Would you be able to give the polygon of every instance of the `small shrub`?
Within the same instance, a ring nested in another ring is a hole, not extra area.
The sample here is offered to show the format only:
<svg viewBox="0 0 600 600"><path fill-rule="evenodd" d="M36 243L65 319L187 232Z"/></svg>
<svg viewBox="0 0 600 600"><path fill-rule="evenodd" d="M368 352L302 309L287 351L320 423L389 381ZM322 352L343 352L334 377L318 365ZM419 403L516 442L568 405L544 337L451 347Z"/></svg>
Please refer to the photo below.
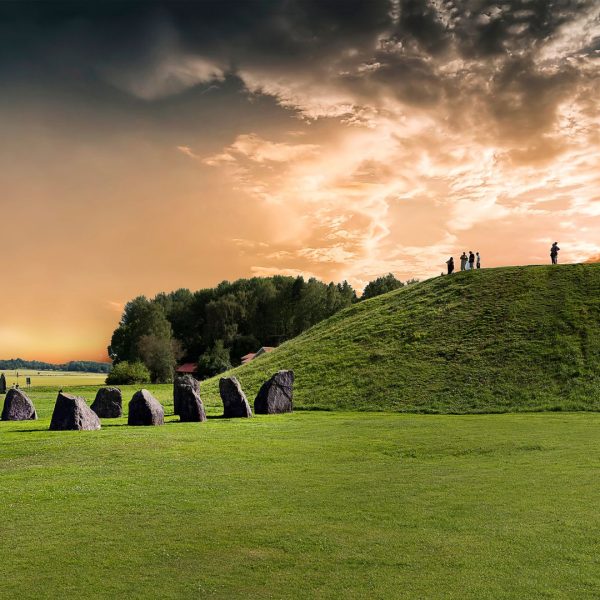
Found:
<svg viewBox="0 0 600 600"><path fill-rule="evenodd" d="M115 365L112 370L108 375L106 379L106 384L112 385L119 384L138 384L150 382L150 372L143 363L139 362L128 363L126 360Z"/></svg>

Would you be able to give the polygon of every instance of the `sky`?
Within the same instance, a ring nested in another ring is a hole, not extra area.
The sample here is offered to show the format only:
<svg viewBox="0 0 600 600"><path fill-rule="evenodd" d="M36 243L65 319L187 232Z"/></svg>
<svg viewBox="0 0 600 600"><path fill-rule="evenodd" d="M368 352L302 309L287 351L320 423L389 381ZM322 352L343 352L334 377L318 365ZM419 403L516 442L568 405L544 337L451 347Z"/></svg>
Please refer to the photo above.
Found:
<svg viewBox="0 0 600 600"><path fill-rule="evenodd" d="M194 290L243 277L289 274L352 283L358 290L375 277L391 272L401 279L439 276L449 256L479 250L484 267L548 263L551 242L559 241L561 263L600 260L600 4L599 0L303 0L72 2L5 0L0 3L0 209L1 236L0 356L56 361L76 359L107 360L106 347L127 300L185 287Z"/></svg>

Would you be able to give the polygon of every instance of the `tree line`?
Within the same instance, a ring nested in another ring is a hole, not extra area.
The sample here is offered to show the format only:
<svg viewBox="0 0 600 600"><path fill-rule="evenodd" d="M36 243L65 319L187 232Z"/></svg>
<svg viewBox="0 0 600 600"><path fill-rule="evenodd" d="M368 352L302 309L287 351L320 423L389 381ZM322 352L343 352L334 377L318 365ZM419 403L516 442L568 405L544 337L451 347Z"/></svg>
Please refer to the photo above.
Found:
<svg viewBox="0 0 600 600"><path fill-rule="evenodd" d="M214 288L203 289L193 292L187 289L180 289L170 293L161 293L150 299L142 295L127 303L117 328L113 333L108 352L113 364L113 369L107 381L111 383L141 383L149 379L154 382L167 382L172 380L175 366L178 362L192 362L197 364L199 377L209 377L239 364L245 354L254 352L262 346L275 346L298 335L310 327L358 301L357 293L347 281L340 283L325 283L313 278L306 280L302 277L274 276L265 278L242 279L232 282L224 281ZM366 299L405 285L390 274L368 283L360 300Z"/></svg>
<svg viewBox="0 0 600 600"><path fill-rule="evenodd" d="M24 360L20 358L14 359L0 360L0 370L17 370L22 369L42 371L49 370L60 371L83 372L108 373L111 368L110 363L106 363L93 361L71 361L59 364L55 364L39 361L32 361Z"/></svg>

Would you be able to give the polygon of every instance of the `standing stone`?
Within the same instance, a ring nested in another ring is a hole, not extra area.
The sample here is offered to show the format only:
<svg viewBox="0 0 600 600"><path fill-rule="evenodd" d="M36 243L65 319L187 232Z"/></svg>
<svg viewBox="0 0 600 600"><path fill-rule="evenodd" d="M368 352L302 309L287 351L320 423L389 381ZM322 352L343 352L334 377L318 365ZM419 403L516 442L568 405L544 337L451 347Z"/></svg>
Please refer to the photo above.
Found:
<svg viewBox="0 0 600 600"><path fill-rule="evenodd" d="M202 422L207 420L203 403L200 396L199 383L193 376L186 374L176 378L174 384L174 410L175 414L180 415L180 422Z"/></svg>
<svg viewBox="0 0 600 600"><path fill-rule="evenodd" d="M267 381L262 385L254 403L254 409L256 414L267 414L288 413L293 411L293 405L292 401L293 395L294 372L290 370L281 370L275 374Z"/></svg>
<svg viewBox="0 0 600 600"><path fill-rule="evenodd" d="M120 389L116 387L103 387L98 390L94 401L91 406L91 409L101 418L117 418L122 416L122 394Z"/></svg>
<svg viewBox="0 0 600 600"><path fill-rule="evenodd" d="M164 424L164 409L157 399L146 389L142 389L134 394L129 404L128 425L133 426L158 426Z"/></svg>
<svg viewBox="0 0 600 600"><path fill-rule="evenodd" d="M83 398L64 393L60 391L57 398L50 425L50 430L99 430L101 426L99 418L88 406Z"/></svg>
<svg viewBox="0 0 600 600"><path fill-rule="evenodd" d="M6 383L6 379L4 373L0 374L0 394L6 394L7 385Z"/></svg>
<svg viewBox="0 0 600 600"><path fill-rule="evenodd" d="M33 403L25 393L18 389L10 389L6 395L1 418L4 421L37 420L37 414Z"/></svg>
<svg viewBox="0 0 600 600"><path fill-rule="evenodd" d="M220 394L224 407L224 412L223 416L227 418L247 418L252 417L252 412L245 395L238 381L235 377L220 378L219 387Z"/></svg>

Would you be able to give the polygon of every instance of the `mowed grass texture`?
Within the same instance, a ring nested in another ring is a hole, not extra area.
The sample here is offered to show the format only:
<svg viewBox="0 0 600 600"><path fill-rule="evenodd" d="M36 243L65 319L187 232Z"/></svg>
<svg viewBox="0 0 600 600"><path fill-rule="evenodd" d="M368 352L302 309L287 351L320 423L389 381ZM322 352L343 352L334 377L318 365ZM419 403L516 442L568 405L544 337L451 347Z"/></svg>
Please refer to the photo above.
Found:
<svg viewBox="0 0 600 600"><path fill-rule="evenodd" d="M600 410L600 264L588 264L487 269L438 277L358 304L337 314L270 353L232 371L252 399L265 379L278 369L294 369L297 379L295 401L298 408L402 411L433 413L466 413L553 410ZM218 377L202 384L203 397L209 402L218 402Z"/></svg>
<svg viewBox="0 0 600 600"><path fill-rule="evenodd" d="M600 472L600 414L542 414L445 416L378 413L308 412L233 420L214 418L203 424L168 422L162 428L126 427L124 419L104 420L100 432L48 432L51 403L36 397L41 419L35 422L0 422L0 548L0 597L5 598L357 598L454 598L459 599L598 598L600 587L600 515L598 507Z"/></svg>
<svg viewBox="0 0 600 600"><path fill-rule="evenodd" d="M281 367L295 369L298 411L292 414L231 420L219 418L222 408L214 379L200 385L210 419L205 423L180 423L172 413L172 385L147 386L166 408L164 427L127 427L125 418L103 421L100 432L48 432L58 385L29 390L41 420L0 423L0 598L241 598L328 598L459 599L600 598L600 414L579 412L448 415L398 414L404 412L491 412L598 408L599 307L599 266L547 267L490 270L435 279L356 305L236 372L252 403L261 382ZM99 386L66 387L91 403ZM125 412L135 386L123 386Z"/></svg>

